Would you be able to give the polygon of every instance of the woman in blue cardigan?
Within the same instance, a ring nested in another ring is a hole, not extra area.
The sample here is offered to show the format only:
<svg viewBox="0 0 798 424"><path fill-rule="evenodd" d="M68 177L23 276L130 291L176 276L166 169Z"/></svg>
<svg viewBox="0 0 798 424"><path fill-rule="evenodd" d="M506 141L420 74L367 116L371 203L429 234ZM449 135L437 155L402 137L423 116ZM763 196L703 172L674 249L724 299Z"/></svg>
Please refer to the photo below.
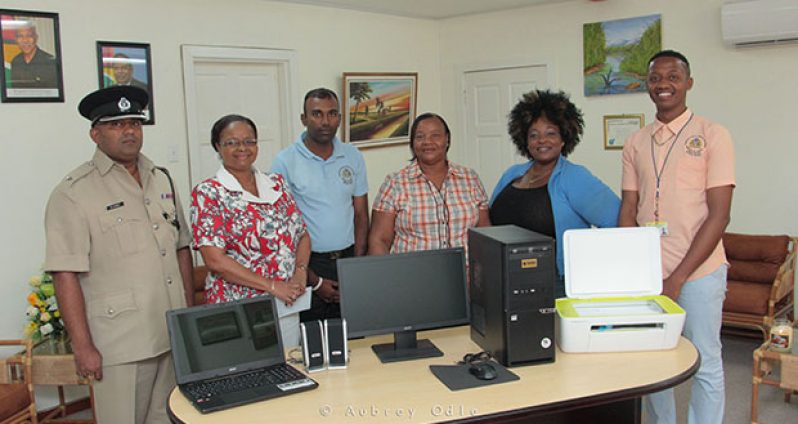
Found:
<svg viewBox="0 0 798 424"><path fill-rule="evenodd" d="M565 293L563 282L564 271L561 239L567 229L617 226L620 201L617 195L605 184L582 166L570 162L566 158L580 141L584 123L581 113L564 92L553 92L546 90L535 90L525 94L509 115L508 131L520 154L530 159L529 162L512 166L503 174L493 192L490 203L490 220L493 225L512 224L556 238L556 260L559 277L555 290L555 297L563 297Z"/></svg>

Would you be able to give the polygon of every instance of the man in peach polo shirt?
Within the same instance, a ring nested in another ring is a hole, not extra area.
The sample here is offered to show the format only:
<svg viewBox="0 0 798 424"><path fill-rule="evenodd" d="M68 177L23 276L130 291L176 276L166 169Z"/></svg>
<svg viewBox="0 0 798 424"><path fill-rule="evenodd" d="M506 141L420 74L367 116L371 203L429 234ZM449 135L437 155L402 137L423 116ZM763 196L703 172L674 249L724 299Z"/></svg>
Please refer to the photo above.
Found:
<svg viewBox="0 0 798 424"><path fill-rule="evenodd" d="M678 52L666 50L654 55L650 61L647 83L649 95L657 108L656 121L630 136L623 149L622 201L619 219L619 226L656 226L662 233L663 293L676 301L687 313L684 335L692 341L701 355L700 367L694 378L688 413L688 422L696 424L722 423L725 399L720 334L722 307L725 298L727 265L721 237L730 219L730 207L735 180L734 173L734 153L730 135L724 127L696 115L686 107L686 95L693 85L688 59ZM649 424L676 423L673 389L647 396L645 403Z"/></svg>

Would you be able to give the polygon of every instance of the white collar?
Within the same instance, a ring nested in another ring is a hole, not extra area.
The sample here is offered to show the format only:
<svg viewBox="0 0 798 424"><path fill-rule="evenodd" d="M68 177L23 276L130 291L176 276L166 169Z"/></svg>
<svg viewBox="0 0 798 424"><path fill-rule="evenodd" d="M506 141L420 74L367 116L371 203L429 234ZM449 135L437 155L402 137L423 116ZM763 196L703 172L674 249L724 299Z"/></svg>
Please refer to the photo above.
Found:
<svg viewBox="0 0 798 424"><path fill-rule="evenodd" d="M256 196L243 189L238 180L227 170L222 165L215 176L219 183L229 190L242 193L243 200L254 203L263 203L274 204L280 197L280 193L274 189L275 182L269 177L253 167L252 171L254 175L259 196Z"/></svg>

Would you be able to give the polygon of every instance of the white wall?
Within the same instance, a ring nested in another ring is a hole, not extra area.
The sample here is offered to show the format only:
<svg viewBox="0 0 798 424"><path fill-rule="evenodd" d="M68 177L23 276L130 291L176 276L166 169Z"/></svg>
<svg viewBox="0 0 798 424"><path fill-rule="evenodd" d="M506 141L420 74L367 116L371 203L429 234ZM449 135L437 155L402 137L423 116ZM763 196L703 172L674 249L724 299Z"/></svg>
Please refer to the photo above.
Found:
<svg viewBox="0 0 798 424"><path fill-rule="evenodd" d="M50 191L66 173L90 157L95 146L88 137L88 122L77 114L77 105L83 96L97 88L96 40L142 42L151 44L157 125L144 128L144 152L154 160L170 167L182 199L188 199L189 189L185 117L180 46L184 44L262 47L295 50L298 58L299 98L309 89L324 85L340 92L342 71L407 71L420 73L418 104L419 110L437 110L440 106L437 24L431 21L256 0L209 1L205 0L141 0L132 7L129 1L113 0L70 2L51 0L6 0L3 8L59 12L66 99L65 103L21 104L0 104L3 127L0 156L5 164L0 169L4 207L0 208L0 222L6 222L0 256L6 266L0 267L0 308L4 319L0 320L0 338L21 336L28 277L38 272L44 258L43 212ZM371 188L376 191L385 174L401 167L409 155L406 145L366 150ZM181 145L179 163L166 163L168 144ZM288 144L302 128L296 128Z"/></svg>
<svg viewBox="0 0 798 424"><path fill-rule="evenodd" d="M309 89L325 86L340 92L342 72L419 72L419 110L438 110L440 105L437 23L430 21L255 0L210 1L206 0L75 1L41 0L5 0L2 8L54 12L59 13L66 102L62 103L20 104L0 103L0 114L3 132L0 142L0 174L1 222L5 223L2 237L0 279L0 338L16 338L22 335L28 278L40 270L44 257L43 217L46 201L52 189L69 171L90 158L95 146L88 137L89 123L77 114L77 105L83 96L97 88L96 40L151 43L157 125L144 128L144 152L156 162L169 167L184 203L189 194L188 160L180 46L184 44L257 47L295 50L298 58L299 99ZM402 167L409 155L406 145L366 150L371 191L375 193L385 174ZM181 146L179 163L167 163L167 148L171 143ZM53 392L37 388L42 408L53 404ZM297 127L288 144L302 129Z"/></svg>
<svg viewBox="0 0 798 424"><path fill-rule="evenodd" d="M180 55L181 44L241 46L286 49L297 51L300 96L309 89L324 85L340 91L340 74L346 71L410 71L419 73L418 111L440 111L448 118L456 135L465 133L458 104L459 67L476 63L546 63L554 67L552 86L567 90L585 114L587 133L571 158L585 165L617 191L620 184L620 152L602 150L602 116L606 114L645 112L648 122L655 111L646 94L586 98L582 97L582 23L659 13L663 13L663 46L683 51L691 61L696 82L687 102L696 112L726 125L734 136L738 160L738 186L735 192L731 229L739 232L798 234L798 221L790 207L798 204L792 163L798 158L798 144L787 125L795 117L793 100L798 92L798 44L736 51L723 46L720 37L720 0L614 1L591 3L583 0L441 21L429 21L256 0L178 0L105 1L4 0L3 8L59 12L66 101L62 103L0 104L3 135L0 141L1 221L4 225L0 273L0 339L21 336L28 276L35 274L43 262L44 238L42 226L44 205L52 188L70 170L90 157L94 147L87 135L89 124L76 113L77 102L87 93L97 88L95 46L97 40L151 43L158 125L145 128L145 154L171 169L182 197L186 200L189 192L185 120ZM409 155L407 145L365 150L372 196L387 173L403 167ZM182 145L179 163L167 164L167 144ZM452 157L457 161L463 144L453 139Z"/></svg>
<svg viewBox="0 0 798 424"><path fill-rule="evenodd" d="M725 125L732 134L737 154L737 187L734 194L730 230L749 233L783 233L798 235L798 217L795 212L798 201L798 186L795 182L794 164L798 158L798 142L794 133L795 103L798 86L795 71L798 67L798 44L748 49L735 49L724 46L721 39L720 16L721 0L680 0L657 1L616 0L594 3L581 0L447 20L441 23L440 47L443 112L453 118L450 123L461 135L466 128L458 115L460 97L457 91L463 74L458 69L471 64L546 63L554 68L555 81L550 86L566 91L585 114L585 135L570 158L584 165L620 194L621 152L603 150L603 114L645 113L647 124L654 119L655 108L646 93L593 97L583 97L582 56L582 25L585 23L662 13L663 47L682 51L690 60L695 83L688 95L688 104L695 112ZM454 153L460 145L453 143Z"/></svg>

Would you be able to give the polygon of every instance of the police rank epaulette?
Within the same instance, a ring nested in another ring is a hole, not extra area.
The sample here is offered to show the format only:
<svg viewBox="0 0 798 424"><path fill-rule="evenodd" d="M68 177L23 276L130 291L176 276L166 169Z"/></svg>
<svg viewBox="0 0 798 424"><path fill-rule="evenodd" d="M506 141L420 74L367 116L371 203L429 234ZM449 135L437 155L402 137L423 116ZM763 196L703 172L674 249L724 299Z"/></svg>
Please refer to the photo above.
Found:
<svg viewBox="0 0 798 424"><path fill-rule="evenodd" d="M87 161L76 168L67 174L64 178L62 182L68 185L71 185L89 174L96 169L96 164L92 161Z"/></svg>

